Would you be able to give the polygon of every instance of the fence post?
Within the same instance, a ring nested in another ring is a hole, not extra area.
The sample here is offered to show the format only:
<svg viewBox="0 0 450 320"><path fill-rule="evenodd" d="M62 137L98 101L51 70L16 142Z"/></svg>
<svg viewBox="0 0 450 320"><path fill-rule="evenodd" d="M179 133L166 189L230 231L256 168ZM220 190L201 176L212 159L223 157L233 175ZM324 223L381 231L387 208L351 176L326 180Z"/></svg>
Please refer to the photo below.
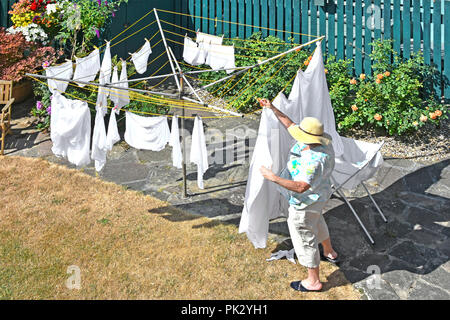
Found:
<svg viewBox="0 0 450 320"><path fill-rule="evenodd" d="M433 63L437 69L441 74L442 70L442 54L441 31L441 1L439 0L433 2L433 14L432 18L433 26ZM439 82L435 87L436 94L441 98L442 94L441 85L442 81Z"/></svg>
<svg viewBox="0 0 450 320"><path fill-rule="evenodd" d="M443 76L444 90L444 94L445 100L450 99L450 88L449 84L450 74L450 0L445 0L444 5L444 43L445 47L444 60L444 72Z"/></svg>

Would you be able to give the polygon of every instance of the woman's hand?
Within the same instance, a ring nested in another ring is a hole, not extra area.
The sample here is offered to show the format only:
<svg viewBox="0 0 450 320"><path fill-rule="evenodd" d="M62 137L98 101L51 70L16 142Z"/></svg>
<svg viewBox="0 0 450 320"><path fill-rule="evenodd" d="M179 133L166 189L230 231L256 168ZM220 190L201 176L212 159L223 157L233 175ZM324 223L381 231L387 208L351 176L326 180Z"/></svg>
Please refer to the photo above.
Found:
<svg viewBox="0 0 450 320"><path fill-rule="evenodd" d="M275 181L276 177L277 177L271 170L271 169L264 167L266 166L261 166L260 171L264 178L270 181Z"/></svg>
<svg viewBox="0 0 450 320"><path fill-rule="evenodd" d="M261 107L266 108L272 109L270 108L272 108L272 104L269 99L261 98L263 99L258 99L258 103L259 102Z"/></svg>

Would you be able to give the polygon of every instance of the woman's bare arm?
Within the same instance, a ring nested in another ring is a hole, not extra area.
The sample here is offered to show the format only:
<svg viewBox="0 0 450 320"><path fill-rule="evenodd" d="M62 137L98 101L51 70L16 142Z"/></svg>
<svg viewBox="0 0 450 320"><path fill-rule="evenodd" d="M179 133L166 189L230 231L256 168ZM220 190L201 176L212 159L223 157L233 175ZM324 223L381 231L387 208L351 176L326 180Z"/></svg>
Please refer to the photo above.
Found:
<svg viewBox="0 0 450 320"><path fill-rule="evenodd" d="M295 124L291 119L278 109L267 99L260 99L259 101L262 107L264 107L268 108L272 110L279 121L287 128Z"/></svg>

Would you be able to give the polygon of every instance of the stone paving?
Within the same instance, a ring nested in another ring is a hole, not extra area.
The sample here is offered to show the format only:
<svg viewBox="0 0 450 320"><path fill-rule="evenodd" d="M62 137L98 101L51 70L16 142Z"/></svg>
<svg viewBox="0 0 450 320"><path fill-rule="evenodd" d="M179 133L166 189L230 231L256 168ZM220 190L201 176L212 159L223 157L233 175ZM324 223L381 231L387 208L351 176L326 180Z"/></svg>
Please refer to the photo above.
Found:
<svg viewBox="0 0 450 320"><path fill-rule="evenodd" d="M328 203L324 217L328 224L334 246L342 258L341 269L349 280L369 299L450 299L450 159L428 165L404 159L385 159L385 163L374 178L368 181L367 185L389 221L385 224L361 187L346 193L374 240L376 245L371 245L349 209L342 199L334 197ZM254 146L258 121L256 117L204 120L206 127L218 130L217 135L235 127L234 135L225 135L230 144L218 141L209 141L208 148L211 160L221 155L226 160L226 164L212 164L205 175L205 190L199 190L196 186L196 167L188 165L188 198L181 197L182 183L182 171L171 166L171 148L167 147L161 152L142 151L131 148L124 142L117 144L109 155L107 164L99 176L104 180L114 182L166 201L176 207L192 213L238 225L242 209L252 147ZM53 162L73 167L67 162L52 155L49 135L28 129L32 121L16 110L13 136L8 136L6 154L43 158ZM279 244L276 250L292 248L285 219L276 219L270 223L270 232ZM250 151L241 159L237 158L239 149L244 143ZM88 174L96 176L92 165L82 169ZM248 140L238 140L246 129ZM124 123L123 119L118 126L123 137ZM191 129L194 121L186 120L187 128Z"/></svg>

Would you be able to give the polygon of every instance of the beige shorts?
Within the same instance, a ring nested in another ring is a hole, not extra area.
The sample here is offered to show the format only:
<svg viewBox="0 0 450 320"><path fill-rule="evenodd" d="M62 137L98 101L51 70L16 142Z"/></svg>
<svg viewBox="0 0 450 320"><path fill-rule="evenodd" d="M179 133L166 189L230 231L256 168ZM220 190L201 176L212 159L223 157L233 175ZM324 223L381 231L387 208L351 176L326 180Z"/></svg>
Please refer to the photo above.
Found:
<svg viewBox="0 0 450 320"><path fill-rule="evenodd" d="M318 244L329 238L329 230L323 217L322 210L323 206L315 206L313 205L304 209L307 210L298 210L291 206L289 208L289 216L287 221L294 249L300 264L308 268L315 268L319 266L320 262L320 256Z"/></svg>

